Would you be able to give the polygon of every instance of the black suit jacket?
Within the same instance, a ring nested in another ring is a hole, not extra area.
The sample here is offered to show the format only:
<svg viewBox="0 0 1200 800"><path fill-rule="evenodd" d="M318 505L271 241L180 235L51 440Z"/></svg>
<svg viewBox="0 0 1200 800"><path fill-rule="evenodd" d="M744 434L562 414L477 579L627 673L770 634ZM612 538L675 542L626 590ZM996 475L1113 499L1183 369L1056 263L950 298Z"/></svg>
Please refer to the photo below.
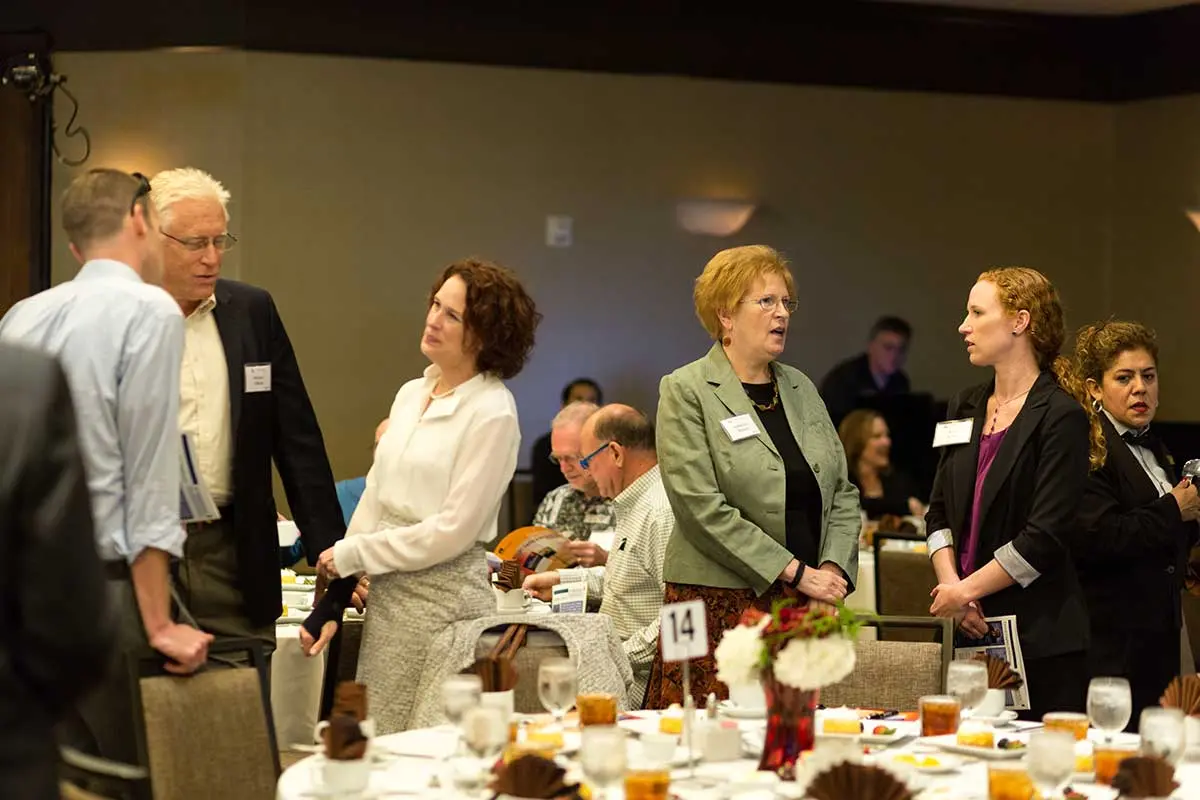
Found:
<svg viewBox="0 0 1200 800"><path fill-rule="evenodd" d="M1182 621L1180 595L1186 570L1188 551L1197 538L1197 524L1182 521L1177 503L1169 493L1160 497L1156 487L1106 415L1099 415L1109 451L1105 465L1091 474L1079 518L1082 535L1075 556L1092 622L1092 636L1121 636L1124 632L1136 630L1178 631ZM1173 484L1178 479L1165 449L1160 447L1156 458Z"/></svg>
<svg viewBox="0 0 1200 800"><path fill-rule="evenodd" d="M57 748L53 730L62 713L103 678L115 640L115 619L107 603L105 579L95 545L88 487L75 432L75 416L67 384L57 362L45 355L9 345L0 345L0 466L0 620L4 633L0 640L0 794L6 798L57 798Z"/></svg>
<svg viewBox="0 0 1200 800"><path fill-rule="evenodd" d="M975 569L985 566L996 550L1011 542L1016 551L1040 575L1024 589L1017 583L980 601L986 616L1016 615L1024 658L1033 659L1085 650L1088 642L1088 622L1081 589L1071 558L1072 546L1078 537L1077 516L1088 475L1089 440L1086 412L1071 396L1059 388L1052 374L1044 371L1036 382L1006 435L986 477L981 498L981 521ZM948 419L974 418L970 443L945 447L938 470L926 520L928 532L950 529L956 542L955 560L968 535L978 463L980 436L990 421L986 417L987 400L994 384L990 383L966 390L950 403Z"/></svg>
<svg viewBox="0 0 1200 800"><path fill-rule="evenodd" d="M862 407L864 398L882 395L900 395L910 393L910 381L903 369L891 375L882 390L877 386L870 370L868 355L864 353L837 364L822 380L819 390L835 427L853 410Z"/></svg>
<svg viewBox="0 0 1200 800"><path fill-rule="evenodd" d="M346 533L323 439L284 325L268 291L235 281L219 280L215 289L216 303L214 314L228 365L231 418L233 506L228 510L237 541L239 565L239 586L244 598L246 615L254 624L264 625L277 618L282 611L275 509L271 467L274 459L294 518L300 530L309 563L314 565L318 556ZM271 391L245 393L245 366L255 364L271 364Z"/></svg>

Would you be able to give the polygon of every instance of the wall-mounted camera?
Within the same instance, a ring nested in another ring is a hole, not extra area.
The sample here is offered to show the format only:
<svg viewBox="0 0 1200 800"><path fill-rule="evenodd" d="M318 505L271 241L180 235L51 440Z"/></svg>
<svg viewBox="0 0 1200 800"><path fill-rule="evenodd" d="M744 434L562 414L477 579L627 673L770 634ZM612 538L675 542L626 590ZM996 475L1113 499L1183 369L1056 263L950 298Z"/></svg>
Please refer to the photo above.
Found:
<svg viewBox="0 0 1200 800"><path fill-rule="evenodd" d="M60 91L72 104L72 111L64 131L66 138L81 137L83 144L82 157L73 159L65 157L59 149L57 135L58 126L56 122L51 123L51 147L59 161L68 166L79 166L87 160L91 151L90 137L86 129L75 124L80 105L73 94L65 88L66 77L53 72L49 61L31 52L24 55L12 57L0 64L0 91L4 87L11 87L24 94L32 104L43 100L50 102L55 91Z"/></svg>
<svg viewBox="0 0 1200 800"><path fill-rule="evenodd" d="M10 86L27 95L33 100L53 90L48 70L38 60L35 54L30 53L25 56L21 56L10 58L3 68L3 72L0 76L0 84Z"/></svg>

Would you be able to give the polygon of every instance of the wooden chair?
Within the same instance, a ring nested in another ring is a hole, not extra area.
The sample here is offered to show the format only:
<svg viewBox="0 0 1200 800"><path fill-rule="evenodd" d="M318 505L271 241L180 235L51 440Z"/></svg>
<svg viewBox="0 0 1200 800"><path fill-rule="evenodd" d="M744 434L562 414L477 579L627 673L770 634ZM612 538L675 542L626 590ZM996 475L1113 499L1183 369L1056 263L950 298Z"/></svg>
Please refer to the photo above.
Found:
<svg viewBox="0 0 1200 800"><path fill-rule="evenodd" d="M121 763L83 753L73 748L62 746L60 750L59 772L61 776L60 793L63 800L152 800L149 774L145 768Z"/></svg>
<svg viewBox="0 0 1200 800"><path fill-rule="evenodd" d="M863 624L880 628L880 641L859 640L856 644L856 665L854 671L841 682L820 690L820 701L828 707L841 706L895 710L916 710L919 696L944 693L947 669L953 654L953 625L951 620L926 617L880 617ZM934 642L883 639L884 632L897 632L905 629L915 629L929 632L939 640Z"/></svg>
<svg viewBox="0 0 1200 800"><path fill-rule="evenodd" d="M203 796L228 800L269 800L273 798L280 768L269 695L266 658L258 641L243 639L215 643L209 648L210 664L195 675L180 677L163 672L160 654L131 660L130 668L136 720L135 733L140 763L148 768L155 800L189 800ZM247 655L249 666L228 666L221 657L226 654Z"/></svg>

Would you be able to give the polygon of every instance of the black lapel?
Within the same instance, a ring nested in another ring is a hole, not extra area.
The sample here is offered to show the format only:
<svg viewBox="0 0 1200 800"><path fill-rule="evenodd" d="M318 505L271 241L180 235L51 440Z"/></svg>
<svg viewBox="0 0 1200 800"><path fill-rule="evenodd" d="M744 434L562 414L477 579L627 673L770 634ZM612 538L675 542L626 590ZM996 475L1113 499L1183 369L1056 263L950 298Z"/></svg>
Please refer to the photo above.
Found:
<svg viewBox="0 0 1200 800"><path fill-rule="evenodd" d="M978 387L963 399L956 411L956 418L961 419L970 418L974 420L969 444L965 447L956 447L951 455L952 465L954 500L954 507L957 511L957 518L949 521L953 531L959 532L964 543L969 527L969 517L973 495L980 443L980 438L986 413L986 398L991 394L991 384Z"/></svg>
<svg viewBox="0 0 1200 800"><path fill-rule="evenodd" d="M1018 456L1047 412L1050 398L1058 387L1052 373L1042 372L1035 383L1021 410L1008 430L985 479L980 505L981 531L983 521L1000 488L1002 487L1016 462Z"/></svg>
<svg viewBox="0 0 1200 800"><path fill-rule="evenodd" d="M1121 438L1115 427L1104 413L1100 413L1100 420L1106 441L1109 461L1120 479L1128 488L1133 507L1145 505L1159 498L1158 488L1143 467L1138 458ZM1168 466L1162 463L1162 459L1159 455L1160 464L1171 481L1171 472Z"/></svg>
<svg viewBox="0 0 1200 800"><path fill-rule="evenodd" d="M231 441L236 445L244 388L244 357L242 341L243 337L244 313L238 306L234 296L223 282L219 280L215 289L216 305L213 312L225 353L228 372L228 378L231 412Z"/></svg>

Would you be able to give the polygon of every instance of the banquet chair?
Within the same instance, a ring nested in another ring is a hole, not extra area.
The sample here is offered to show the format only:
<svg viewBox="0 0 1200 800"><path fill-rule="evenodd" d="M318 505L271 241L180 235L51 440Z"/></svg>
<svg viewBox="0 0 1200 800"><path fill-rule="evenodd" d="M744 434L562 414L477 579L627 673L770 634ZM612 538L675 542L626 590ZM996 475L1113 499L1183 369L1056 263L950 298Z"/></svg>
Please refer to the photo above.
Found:
<svg viewBox="0 0 1200 800"><path fill-rule="evenodd" d="M931 602L930 593L937 582L928 553L885 547L886 541L923 542L925 537L910 534L887 532L877 532L874 537L876 610L881 615L923 617L928 615ZM936 642L934 631L929 630L905 628L880 632L880 640Z"/></svg>
<svg viewBox="0 0 1200 800"><path fill-rule="evenodd" d="M828 707L843 706L903 711L917 709L919 696L944 693L945 676L953 653L953 628L951 620L927 617L880 617L864 621L864 625L880 628L880 641L860 640L856 642L856 665L850 675L839 683L823 688L820 693L820 702ZM900 641L882 638L885 632L897 632L906 628L931 632L939 641Z"/></svg>
<svg viewBox="0 0 1200 800"><path fill-rule="evenodd" d="M518 650L513 662L518 677L514 692L514 710L518 713L542 713L545 709L538 697L537 686L537 676L540 663L547 658L569 658L568 648L559 635L553 631L531 625L528 630L525 644ZM491 651L508 626L502 625L484 632L476 644L476 658L483 658Z"/></svg>
<svg viewBox="0 0 1200 800"><path fill-rule="evenodd" d="M81 752L73 748L62 746L60 750L59 774L61 778L60 795L63 800L151 800L149 776L145 768L113 761Z"/></svg>
<svg viewBox="0 0 1200 800"><path fill-rule="evenodd" d="M205 797L233 800L272 799L280 769L268 688L267 663L259 642L248 639L230 639L210 644L208 666L190 676L176 676L162 671L162 655L149 653L129 661L134 706L136 743L140 764L148 768L155 800L180 800ZM229 656L248 656L248 666L233 663Z"/></svg>

